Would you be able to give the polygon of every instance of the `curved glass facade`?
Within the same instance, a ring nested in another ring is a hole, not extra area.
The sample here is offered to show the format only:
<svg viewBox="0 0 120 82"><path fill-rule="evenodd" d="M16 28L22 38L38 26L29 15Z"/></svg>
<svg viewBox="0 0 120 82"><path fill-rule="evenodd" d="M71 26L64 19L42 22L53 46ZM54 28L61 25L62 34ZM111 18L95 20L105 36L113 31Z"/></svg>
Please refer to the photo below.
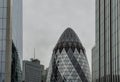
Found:
<svg viewBox="0 0 120 82"><path fill-rule="evenodd" d="M88 63L85 52L85 50L80 41L78 37L74 31L70 28L69 28L67 29L66 29L60 38L58 42L53 51L53 53L49 68L48 72L47 81L48 82L90 82L90 71Z"/></svg>
<svg viewBox="0 0 120 82"><path fill-rule="evenodd" d="M12 39L15 46L17 50L19 58L20 58L20 62L22 65L22 59L21 61L23 52L22 48L23 50L23 44L22 46L23 42L23 34L22 21L22 0L11 0L11 5L12 3L11 7L12 13L11 11L12 15L11 17L12 23L11 21L12 27Z"/></svg>
<svg viewBox="0 0 120 82"><path fill-rule="evenodd" d="M22 73L21 68L20 59L18 53L18 51L17 51L15 46L13 42L12 45L12 60L11 73L11 82L22 82Z"/></svg>

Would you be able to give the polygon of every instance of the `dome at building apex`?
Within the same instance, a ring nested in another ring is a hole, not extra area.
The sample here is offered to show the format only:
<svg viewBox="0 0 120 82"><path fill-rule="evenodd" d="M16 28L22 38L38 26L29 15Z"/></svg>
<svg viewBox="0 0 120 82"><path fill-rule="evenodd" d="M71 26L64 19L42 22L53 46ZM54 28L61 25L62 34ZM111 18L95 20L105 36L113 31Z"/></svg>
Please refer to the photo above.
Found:
<svg viewBox="0 0 120 82"><path fill-rule="evenodd" d="M62 34L57 43L54 49L55 53L57 50L60 50L60 53L64 47L67 52L70 47L74 52L75 48L77 48L80 53L80 49L82 49L84 53L84 47L83 47L81 42L79 38L75 32L73 32L75 31L70 28L67 28Z"/></svg>
<svg viewBox="0 0 120 82"><path fill-rule="evenodd" d="M80 41L77 35L73 30L74 29L68 28L63 32L63 33L58 41L58 43L65 42L80 42Z"/></svg>

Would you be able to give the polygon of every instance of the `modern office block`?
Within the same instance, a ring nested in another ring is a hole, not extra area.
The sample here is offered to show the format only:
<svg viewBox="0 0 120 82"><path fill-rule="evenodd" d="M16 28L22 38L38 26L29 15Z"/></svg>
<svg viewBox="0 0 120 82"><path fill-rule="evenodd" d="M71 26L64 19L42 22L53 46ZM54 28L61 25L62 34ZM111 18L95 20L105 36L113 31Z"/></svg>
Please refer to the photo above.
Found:
<svg viewBox="0 0 120 82"><path fill-rule="evenodd" d="M75 32L70 28L67 28L63 33L57 43L57 44L54 49L53 52L49 68L47 78L47 82L90 82L90 71L86 55L85 49L79 39Z"/></svg>
<svg viewBox="0 0 120 82"><path fill-rule="evenodd" d="M41 68L42 70L40 63L40 61L35 59L31 60L33 61L23 61L23 82L41 82L42 76L42 75Z"/></svg>
<svg viewBox="0 0 120 82"><path fill-rule="evenodd" d="M42 66L41 64L41 82L46 82L47 76L47 70L49 69L45 69L43 64Z"/></svg>
<svg viewBox="0 0 120 82"><path fill-rule="evenodd" d="M0 82L21 82L21 75L22 53L22 0L0 0ZM13 71L12 71L13 69L17 69ZM16 76L18 77L13 77ZM18 64L15 64L16 63Z"/></svg>
<svg viewBox="0 0 120 82"><path fill-rule="evenodd" d="M92 82L120 82L120 0L96 0L96 21L95 19L96 23L94 24L96 24L95 28L96 28L95 46L94 47L92 50Z"/></svg>
<svg viewBox="0 0 120 82"><path fill-rule="evenodd" d="M47 79L48 69L47 67L45 70L44 68L43 75L43 80L40 82L46 82Z"/></svg>

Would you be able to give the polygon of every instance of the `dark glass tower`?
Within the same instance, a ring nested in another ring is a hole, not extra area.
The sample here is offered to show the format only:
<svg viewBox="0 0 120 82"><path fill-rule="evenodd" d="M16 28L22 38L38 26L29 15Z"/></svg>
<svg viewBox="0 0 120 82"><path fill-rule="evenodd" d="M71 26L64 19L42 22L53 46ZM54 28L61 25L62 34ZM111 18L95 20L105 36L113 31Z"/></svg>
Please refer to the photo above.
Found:
<svg viewBox="0 0 120 82"><path fill-rule="evenodd" d="M90 82L90 71L88 63L86 56L84 47L82 45L78 37L74 31L71 28L67 28L62 35L58 41L58 42L53 51L53 53L49 68L47 79L47 82Z"/></svg>
<svg viewBox="0 0 120 82"><path fill-rule="evenodd" d="M11 67L11 82L21 82L22 81L22 77L21 68L20 59L18 53L18 51L17 51L15 46L13 42L12 44L12 60L11 64L12 62Z"/></svg>
<svg viewBox="0 0 120 82"><path fill-rule="evenodd" d="M95 19L96 25L96 33L95 42L95 46L92 51L92 82L120 82L120 0L96 0L96 21Z"/></svg>

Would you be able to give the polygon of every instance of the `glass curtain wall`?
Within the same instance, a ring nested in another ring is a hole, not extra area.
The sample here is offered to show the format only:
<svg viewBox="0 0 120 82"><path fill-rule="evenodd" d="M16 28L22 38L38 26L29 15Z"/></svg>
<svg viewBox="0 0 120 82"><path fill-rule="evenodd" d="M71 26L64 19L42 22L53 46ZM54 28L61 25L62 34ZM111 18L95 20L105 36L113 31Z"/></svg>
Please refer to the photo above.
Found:
<svg viewBox="0 0 120 82"><path fill-rule="evenodd" d="M4 82L5 80L5 61L6 47L6 27L7 13L6 15L7 9L7 0L0 0L0 82Z"/></svg>
<svg viewBox="0 0 120 82"><path fill-rule="evenodd" d="M120 49L119 51L120 43L120 0L96 0L96 44L92 51L92 75L93 73L92 78L93 82L119 82L120 80Z"/></svg>

